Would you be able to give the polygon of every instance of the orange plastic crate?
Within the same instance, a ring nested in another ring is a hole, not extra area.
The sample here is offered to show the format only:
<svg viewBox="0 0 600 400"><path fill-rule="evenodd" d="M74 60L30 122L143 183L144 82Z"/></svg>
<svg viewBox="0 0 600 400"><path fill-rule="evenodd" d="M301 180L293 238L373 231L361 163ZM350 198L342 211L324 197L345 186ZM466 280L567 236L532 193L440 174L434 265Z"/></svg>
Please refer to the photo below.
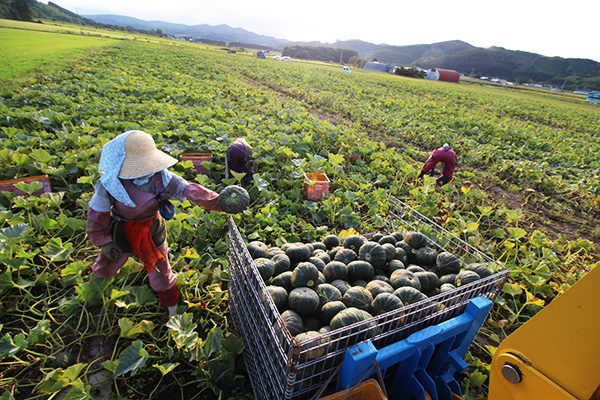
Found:
<svg viewBox="0 0 600 400"><path fill-rule="evenodd" d="M0 192L9 191L14 193L18 195L28 194L15 187L16 184L22 182L29 184L35 181L40 181L43 185L42 189L39 189L31 194L35 196L39 196L44 193L48 193L51 192L51 187L47 175L38 176L23 178L15 179L0 181Z"/></svg>
<svg viewBox="0 0 600 400"><path fill-rule="evenodd" d="M351 388L321 398L320 400L340 400L344 399L349 400L387 400L387 399L377 381L373 379L369 379L363 382L362 382Z"/></svg>
<svg viewBox="0 0 600 400"><path fill-rule="evenodd" d="M212 153L182 153L180 157L181 161L187 161L189 160L193 162L194 169L199 173L203 173L207 174L211 171L202 166L202 162L212 162L212 157L213 157Z"/></svg>
<svg viewBox="0 0 600 400"><path fill-rule="evenodd" d="M307 193L307 199L312 200L322 200L323 197L329 195L329 189L330 181L325 174L317 173L305 173L304 175L306 179L316 182L313 184L305 184L306 189Z"/></svg>

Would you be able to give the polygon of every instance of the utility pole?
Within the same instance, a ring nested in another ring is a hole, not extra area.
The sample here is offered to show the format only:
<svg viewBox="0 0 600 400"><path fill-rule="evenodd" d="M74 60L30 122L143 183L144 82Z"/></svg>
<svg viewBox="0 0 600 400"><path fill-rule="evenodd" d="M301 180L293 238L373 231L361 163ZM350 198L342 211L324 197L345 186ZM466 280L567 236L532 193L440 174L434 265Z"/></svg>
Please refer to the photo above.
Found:
<svg viewBox="0 0 600 400"><path fill-rule="evenodd" d="M79 15L78 8L76 8L78 19L78 21L80 29L80 34L83 35L81 23L81 19Z"/></svg>
<svg viewBox="0 0 600 400"><path fill-rule="evenodd" d="M567 80L565 78L565 82L564 80L563 84L561 88L561 93L563 90Z"/></svg>

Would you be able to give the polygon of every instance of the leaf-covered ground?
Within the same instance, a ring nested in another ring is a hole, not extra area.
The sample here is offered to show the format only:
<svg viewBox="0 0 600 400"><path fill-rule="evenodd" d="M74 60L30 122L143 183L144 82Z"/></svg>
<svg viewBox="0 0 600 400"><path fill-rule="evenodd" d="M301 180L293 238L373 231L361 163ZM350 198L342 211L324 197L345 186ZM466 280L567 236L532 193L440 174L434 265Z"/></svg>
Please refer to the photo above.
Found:
<svg viewBox="0 0 600 400"><path fill-rule="evenodd" d="M251 207L234 219L247 240L260 240L273 246L295 241L314 241L349 228L368 233L384 227L391 195L398 197L511 269L511 281L506 285L481 335L483 344L474 344L468 360L472 367L462 379L465 396L475 397L486 393L490 354L500 341L598 262L598 228L590 228L588 240L546 229L547 213L532 217L531 206L572 222L598 219L598 131L600 111L597 107L537 99L494 89L413 80L373 73L340 74L337 67L260 60L224 52L126 41L93 54L64 71L41 78L0 101L0 180L47 174L54 192L40 197L0 194L0 369L0 391L18 398L45 398L65 388L73 399L98 394L92 384L97 377L108 377L115 398L252 398L240 356L243 346L233 330L228 313L227 217L186 202L176 204L177 215L167 224L172 263L182 295L181 315L168 322L137 261L132 258L113 280L89 282L91 262L98 252L85 238L85 211L99 175L97 168L101 146L116 135L130 129L141 129L153 134L160 149L175 156L187 151L214 153L210 174L195 175L189 161L177 164L172 171L216 191L237 180L225 180L223 157L228 142L244 135L255 149L258 174L250 191ZM430 150L450 141L460 157L454 183L437 190L432 179L415 180ZM318 203L304 199L304 172L325 172L331 181L330 197ZM493 187L523 196L527 204L504 202L489 194ZM37 187L30 185L21 188L32 193Z"/></svg>

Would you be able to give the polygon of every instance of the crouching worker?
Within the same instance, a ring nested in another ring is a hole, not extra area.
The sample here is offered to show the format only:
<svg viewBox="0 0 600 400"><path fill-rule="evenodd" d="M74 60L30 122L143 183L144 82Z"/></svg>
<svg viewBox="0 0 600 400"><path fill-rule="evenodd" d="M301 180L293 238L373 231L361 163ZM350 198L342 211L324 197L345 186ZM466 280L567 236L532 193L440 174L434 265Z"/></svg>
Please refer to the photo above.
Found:
<svg viewBox="0 0 600 400"><path fill-rule="evenodd" d="M253 149L244 138L238 138L229 145L226 152L225 163L225 178L228 179L232 177L231 171L238 173L245 173L244 181L243 183L248 185L253 182L254 168L254 164Z"/></svg>
<svg viewBox="0 0 600 400"><path fill-rule="evenodd" d="M456 164L456 155L447 142L442 147L433 151L433 152L424 165L418 177L419 179L428 173L433 176L435 167L438 163L442 163L442 176L436 180L437 185L442 186L448 183L452 179Z"/></svg>
<svg viewBox="0 0 600 400"><path fill-rule="evenodd" d="M95 192L89 203L87 222L87 233L91 243L99 247L101 251L92 266L93 278L114 277L133 253L143 262L143 268L147 271L151 287L157 292L160 303L168 309L169 317L175 314L179 298L179 292L176 282L176 276L172 271L168 259L165 219L170 219L174 212L170 199L182 200L187 199L207 209L220 211L218 194L196 183L189 183L182 178L170 172L167 168L177 163L176 159L158 150L152 137L143 131L134 130L121 134L103 146L98 169L102 175L96 185Z"/></svg>

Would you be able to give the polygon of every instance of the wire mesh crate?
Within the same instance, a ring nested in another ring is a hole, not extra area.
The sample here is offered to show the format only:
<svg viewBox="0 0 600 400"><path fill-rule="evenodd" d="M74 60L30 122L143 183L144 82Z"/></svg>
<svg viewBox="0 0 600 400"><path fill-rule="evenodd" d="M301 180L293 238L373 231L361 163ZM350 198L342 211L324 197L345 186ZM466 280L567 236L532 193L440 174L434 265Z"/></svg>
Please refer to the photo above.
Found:
<svg viewBox="0 0 600 400"><path fill-rule="evenodd" d="M425 234L438 251L449 251L458 256L463 264L477 262L486 264L495 273L477 281L355 324L326 333L316 338L300 343L296 343L284 324L280 314L271 298L232 216L229 221L230 277L229 289L230 299L230 310L236 332L245 342L244 358L255 396L260 399L310 399L322 386L327 385L324 395L335 392L335 380L329 379L342 362L347 348L369 338L378 349L402 339L426 327L440 323L461 314L471 298L485 296L494 302L509 272L503 265L484 254L399 200L393 199L387 225L387 232L417 230Z"/></svg>

